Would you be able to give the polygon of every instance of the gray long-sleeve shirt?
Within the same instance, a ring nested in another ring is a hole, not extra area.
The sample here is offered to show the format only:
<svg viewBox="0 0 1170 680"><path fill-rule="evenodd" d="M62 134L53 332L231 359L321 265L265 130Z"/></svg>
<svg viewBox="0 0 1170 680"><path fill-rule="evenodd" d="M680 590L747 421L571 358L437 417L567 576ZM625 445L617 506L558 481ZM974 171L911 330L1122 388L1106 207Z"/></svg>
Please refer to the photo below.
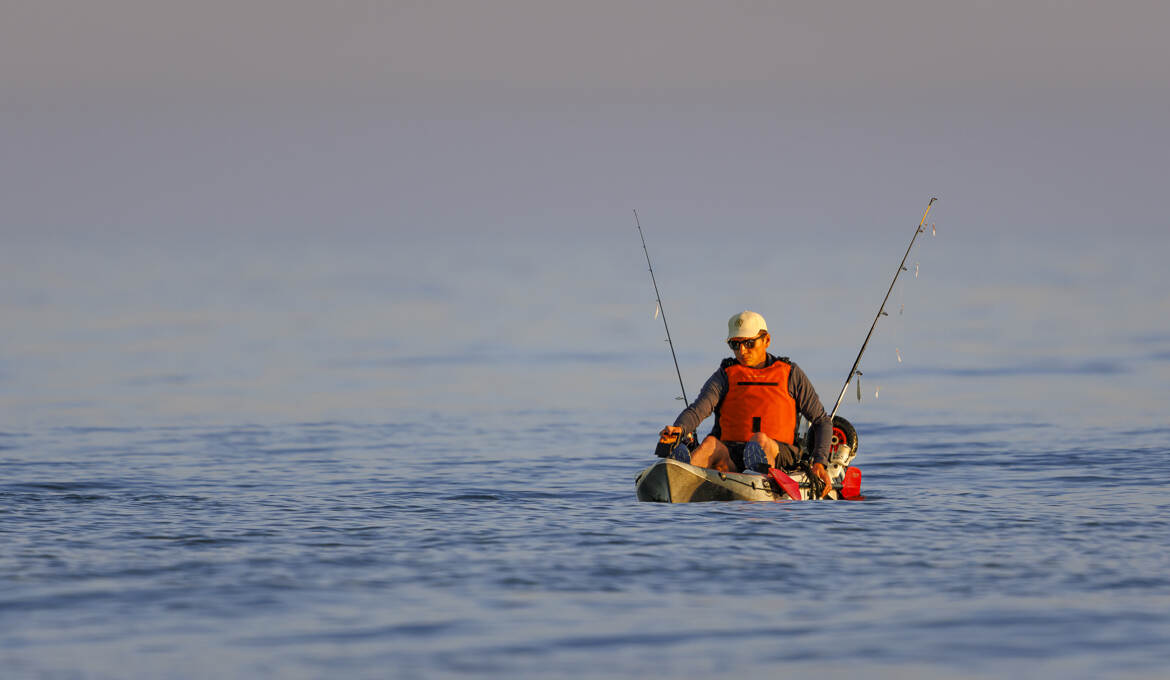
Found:
<svg viewBox="0 0 1170 680"><path fill-rule="evenodd" d="M789 394L794 398L798 412L810 422L810 428L814 433L815 448L811 453L812 461L827 465L832 436L832 422L808 377L795 363L788 362L791 366L788 383ZM673 425L680 427L684 434L696 431L700 423L715 411L730 388L726 375L721 367L714 372L703 386L696 400L680 413ZM778 358L769 354L764 366L770 366Z"/></svg>

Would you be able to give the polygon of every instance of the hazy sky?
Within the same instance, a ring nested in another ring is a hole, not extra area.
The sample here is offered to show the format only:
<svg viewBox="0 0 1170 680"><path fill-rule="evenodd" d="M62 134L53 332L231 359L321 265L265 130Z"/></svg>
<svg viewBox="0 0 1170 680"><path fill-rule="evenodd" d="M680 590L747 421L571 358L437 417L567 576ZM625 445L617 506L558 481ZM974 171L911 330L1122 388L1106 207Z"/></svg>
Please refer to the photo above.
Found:
<svg viewBox="0 0 1170 680"><path fill-rule="evenodd" d="M470 82L507 86L578 88L705 88L737 83L768 87L798 84L825 89L859 87L911 93L932 85L1003 91L1007 88L1148 89L1165 87L1168 50L1163 39L1170 10L1164 2L887 2L698 2L683 0L564 2L501 0L493 2L130 2L115 0L99 3L8 0L4 2L0 74L6 87L23 91L58 92L91 88L174 89L391 88L414 82L459 86Z"/></svg>
<svg viewBox="0 0 1170 680"><path fill-rule="evenodd" d="M764 233L786 223L863 233L873 221L906 223L932 193L945 198L951 215L1000 237L1029 222L1033 229L1087 233L1109 219L1151 236L1163 234L1165 221L1153 206L1166 183L1167 115L1170 111L1170 50L1162 35L1170 14L1165 2L516 2L6 2L0 7L0 137L6 150L0 194L7 211L2 230L10 236L100 234L263 233L306 237L328 227L341 233L416 236L419 231L526 233L561 225L568 235L626 217L637 206L654 222L695 236L730 221L748 233Z"/></svg>

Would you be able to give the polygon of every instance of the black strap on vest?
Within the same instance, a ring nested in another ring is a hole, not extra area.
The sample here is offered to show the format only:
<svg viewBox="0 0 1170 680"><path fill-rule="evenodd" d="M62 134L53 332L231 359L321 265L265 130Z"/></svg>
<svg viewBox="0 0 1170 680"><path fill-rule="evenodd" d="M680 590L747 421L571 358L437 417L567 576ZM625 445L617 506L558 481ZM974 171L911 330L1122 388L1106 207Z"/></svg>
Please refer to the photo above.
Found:
<svg viewBox="0 0 1170 680"><path fill-rule="evenodd" d="M792 363L789 357L778 357L768 354L764 364L764 368L770 367L776 360L784 363L791 364ZM737 363L736 358L730 357L732 358L726 358L721 361L720 368L724 369Z"/></svg>

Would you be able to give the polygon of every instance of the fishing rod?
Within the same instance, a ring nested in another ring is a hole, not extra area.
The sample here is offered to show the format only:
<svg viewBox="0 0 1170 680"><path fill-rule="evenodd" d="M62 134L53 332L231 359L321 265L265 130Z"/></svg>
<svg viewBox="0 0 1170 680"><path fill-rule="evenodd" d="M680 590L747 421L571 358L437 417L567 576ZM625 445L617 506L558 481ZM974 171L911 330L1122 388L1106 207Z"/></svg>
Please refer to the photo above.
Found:
<svg viewBox="0 0 1170 680"><path fill-rule="evenodd" d="M684 403L689 403L685 393L685 388L679 367L676 354L673 345L665 313L657 286L645 241L644 236L636 210L633 210L637 228L639 232L656 296L657 302L657 310L661 315L664 325L668 342L678 377L682 394L682 399Z"/></svg>
<svg viewBox="0 0 1170 680"><path fill-rule="evenodd" d="M932 206L938 198L932 197L918 225L887 292L856 359L847 377L830 416L830 420L834 416L839 408L850 383L855 375L859 375L858 366L879 319L886 314L884 308L901 273L906 270L905 263L918 235L924 232L924 226Z"/></svg>

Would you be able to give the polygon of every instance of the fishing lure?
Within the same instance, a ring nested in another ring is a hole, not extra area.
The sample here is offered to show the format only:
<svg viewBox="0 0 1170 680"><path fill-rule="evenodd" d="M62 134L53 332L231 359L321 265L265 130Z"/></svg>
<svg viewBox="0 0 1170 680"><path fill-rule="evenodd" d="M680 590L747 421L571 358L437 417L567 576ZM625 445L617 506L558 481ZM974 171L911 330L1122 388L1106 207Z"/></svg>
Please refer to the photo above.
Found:
<svg viewBox="0 0 1170 680"><path fill-rule="evenodd" d="M916 227L915 232L894 276L872 324L842 388L831 414L830 418L836 415L850 383L855 376L861 376L858 366L871 338L878 321L882 316L886 315L885 306L902 271L907 271L905 264L908 257L919 234L924 232L927 218L933 204L938 198L932 197L928 203L920 221ZM860 401L860 377L858 383L858 398Z"/></svg>

